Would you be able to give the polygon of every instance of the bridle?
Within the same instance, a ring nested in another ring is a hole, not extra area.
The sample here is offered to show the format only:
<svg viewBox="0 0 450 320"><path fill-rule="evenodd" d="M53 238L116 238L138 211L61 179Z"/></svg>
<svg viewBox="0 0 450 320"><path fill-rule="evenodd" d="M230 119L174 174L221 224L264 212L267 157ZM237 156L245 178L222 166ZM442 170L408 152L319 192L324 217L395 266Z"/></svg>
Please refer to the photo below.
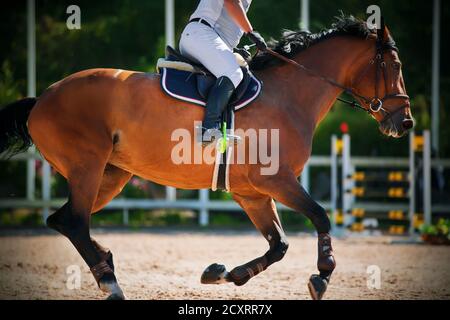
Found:
<svg viewBox="0 0 450 320"><path fill-rule="evenodd" d="M369 106L366 108L354 100L350 101L340 98L336 99L352 107L363 110L372 115L381 112L383 113L383 118L379 123L383 123L391 119L396 114L407 107L410 99L408 95L394 93L388 94L388 82L386 68L386 63L384 60L384 54L386 51L393 50L397 52L399 51L392 40L385 41L384 30L384 23L382 18L381 28L377 30L376 51L375 57L368 64L357 78L358 82L365 76L372 65L376 65L375 84L375 94L372 98L359 94L354 88L353 80L350 87L342 85L333 79L326 77L307 67L272 50L268 48L265 50L270 54L296 67L305 71L310 75L320 79L336 87L341 89L346 93L363 102ZM383 107L385 101L390 100L391 99L404 99L405 103L397 107L394 111L390 112ZM380 98L379 89L380 75L381 73L384 80L385 90L385 96Z"/></svg>

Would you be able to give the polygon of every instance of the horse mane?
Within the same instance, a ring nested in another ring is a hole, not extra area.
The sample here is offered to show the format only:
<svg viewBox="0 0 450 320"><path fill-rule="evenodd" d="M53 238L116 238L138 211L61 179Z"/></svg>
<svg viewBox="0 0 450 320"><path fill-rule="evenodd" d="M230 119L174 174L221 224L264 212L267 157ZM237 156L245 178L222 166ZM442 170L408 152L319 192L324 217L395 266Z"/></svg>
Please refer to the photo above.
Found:
<svg viewBox="0 0 450 320"><path fill-rule="evenodd" d="M359 19L352 16L345 16L342 12L341 15L336 17L330 29L324 30L318 33L312 33L308 31L296 31L286 30L282 33L282 37L278 40L271 39L268 43L268 47L274 51L288 58L292 58L297 54L305 50L315 44L336 36L353 36L366 39L371 35L376 35L376 29L370 29L365 21ZM261 70L273 66L283 64L284 62L266 52L258 52L256 56L253 57L249 64L251 70Z"/></svg>

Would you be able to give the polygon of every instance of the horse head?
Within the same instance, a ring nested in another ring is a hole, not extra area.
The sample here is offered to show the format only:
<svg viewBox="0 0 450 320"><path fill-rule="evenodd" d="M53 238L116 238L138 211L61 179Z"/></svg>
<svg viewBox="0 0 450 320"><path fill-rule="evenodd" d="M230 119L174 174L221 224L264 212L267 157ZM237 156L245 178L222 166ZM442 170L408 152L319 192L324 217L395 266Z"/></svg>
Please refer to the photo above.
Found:
<svg viewBox="0 0 450 320"><path fill-rule="evenodd" d="M362 66L358 76L353 82L351 86L357 98L363 106L379 124L380 131L385 135L397 138L402 137L406 132L414 127L414 120L411 113L409 96L406 94L406 90L402 72L402 65L399 56L399 51L387 27L382 23L381 28L369 36L369 40L375 43L367 53L364 65Z"/></svg>

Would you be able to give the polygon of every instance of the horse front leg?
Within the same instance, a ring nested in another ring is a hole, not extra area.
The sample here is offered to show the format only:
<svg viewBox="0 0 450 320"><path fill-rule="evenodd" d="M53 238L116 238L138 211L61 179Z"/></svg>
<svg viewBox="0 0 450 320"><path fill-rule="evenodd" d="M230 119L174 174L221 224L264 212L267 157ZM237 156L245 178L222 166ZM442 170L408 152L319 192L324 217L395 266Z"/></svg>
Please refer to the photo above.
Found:
<svg viewBox="0 0 450 320"><path fill-rule="evenodd" d="M269 243L269 249L264 255L237 267L228 272L224 265L213 264L206 269L201 278L202 284L217 284L231 282L238 286L244 285L253 277L265 270L272 264L281 260L284 256L288 248L288 243L280 222L276 209L275 204L271 198L260 194L244 195L233 194L233 197L245 211L255 226L263 235Z"/></svg>
<svg viewBox="0 0 450 320"><path fill-rule="evenodd" d="M329 218L325 210L315 201L310 196L299 183L294 173L288 169L284 168L280 168L279 172L276 176L266 177L256 177L252 183L256 189L260 192L268 195L295 211L303 214L311 220L318 234L318 255L317 266L319 271L319 275L311 275L308 286L312 298L319 301L323 296L329 283L332 273L336 266L336 264L332 249L330 232L331 226Z"/></svg>

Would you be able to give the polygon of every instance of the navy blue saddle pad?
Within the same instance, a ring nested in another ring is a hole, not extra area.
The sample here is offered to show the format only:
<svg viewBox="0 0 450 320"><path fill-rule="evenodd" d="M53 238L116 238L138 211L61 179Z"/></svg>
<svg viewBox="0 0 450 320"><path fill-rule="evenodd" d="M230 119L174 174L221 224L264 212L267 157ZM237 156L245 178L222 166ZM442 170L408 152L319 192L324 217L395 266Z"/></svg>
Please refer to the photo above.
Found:
<svg viewBox="0 0 450 320"><path fill-rule="evenodd" d="M198 105L202 106L206 106L206 99L208 88L202 88L198 88L199 82L204 86L212 86L216 79L210 75L207 79L198 80L197 77L206 77L206 76L189 72L190 71L183 71L170 68L161 68L161 85L164 91L171 97ZM262 88L262 84L251 72L249 75L248 85L245 92L239 94L239 97L232 97L230 105L235 111L241 109L255 100L259 95ZM237 93L239 90L239 86L236 91Z"/></svg>

